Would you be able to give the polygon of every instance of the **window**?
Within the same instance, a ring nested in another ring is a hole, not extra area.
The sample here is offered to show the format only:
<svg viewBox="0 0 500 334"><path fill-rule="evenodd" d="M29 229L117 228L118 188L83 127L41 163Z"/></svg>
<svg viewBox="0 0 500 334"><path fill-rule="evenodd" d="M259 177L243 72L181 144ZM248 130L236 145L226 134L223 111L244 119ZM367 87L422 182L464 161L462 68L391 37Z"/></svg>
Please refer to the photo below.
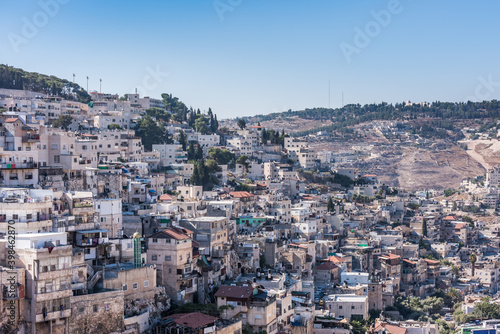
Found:
<svg viewBox="0 0 500 334"><path fill-rule="evenodd" d="M153 243L157 243L158 241L158 239L157 238L153 238L152 241Z"/></svg>
<svg viewBox="0 0 500 334"><path fill-rule="evenodd" d="M12 219L17 220L18 218L18 214L13 214L12 217Z"/></svg>
<svg viewBox="0 0 500 334"><path fill-rule="evenodd" d="M171 261L171 256L169 255L170 256L165 256L165 261Z"/></svg>
<svg viewBox="0 0 500 334"><path fill-rule="evenodd" d="M339 305L339 309L342 309L342 305Z"/></svg>
<svg viewBox="0 0 500 334"><path fill-rule="evenodd" d="M152 261L156 261L157 259L157 255L152 255Z"/></svg>
<svg viewBox="0 0 500 334"><path fill-rule="evenodd" d="M32 219L32 214L27 214L26 219Z"/></svg>
<svg viewBox="0 0 500 334"><path fill-rule="evenodd" d="M100 310L99 309L98 305L93 305L93 312L96 313Z"/></svg>
<svg viewBox="0 0 500 334"><path fill-rule="evenodd" d="M109 307L110 309L109 304L104 304L104 309L105 311L109 311Z"/></svg>
<svg viewBox="0 0 500 334"><path fill-rule="evenodd" d="M78 310L80 314L81 313L84 313L85 309L85 306L81 305L83 306L80 306Z"/></svg>
<svg viewBox="0 0 500 334"><path fill-rule="evenodd" d="M123 291L127 291L128 290L128 286L129 285L125 284L123 286Z"/></svg>
<svg viewBox="0 0 500 334"><path fill-rule="evenodd" d="M145 287L149 287L149 281L147 280L143 282L143 286Z"/></svg>
<svg viewBox="0 0 500 334"><path fill-rule="evenodd" d="M355 308L354 304L352 307L351 305L351 309L355 309Z"/></svg>
<svg viewBox="0 0 500 334"><path fill-rule="evenodd" d="M58 155L54 155L54 163L60 163L60 156Z"/></svg>
<svg viewBox="0 0 500 334"><path fill-rule="evenodd" d="M138 283L133 283L133 290L139 289L138 288Z"/></svg>

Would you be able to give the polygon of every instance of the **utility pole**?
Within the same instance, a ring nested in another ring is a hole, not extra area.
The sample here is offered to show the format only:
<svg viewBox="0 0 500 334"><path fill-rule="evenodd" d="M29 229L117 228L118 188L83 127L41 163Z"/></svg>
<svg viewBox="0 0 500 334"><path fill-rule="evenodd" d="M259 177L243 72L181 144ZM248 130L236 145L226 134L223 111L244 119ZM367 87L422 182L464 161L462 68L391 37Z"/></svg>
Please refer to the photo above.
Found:
<svg viewBox="0 0 500 334"><path fill-rule="evenodd" d="M102 79L100 79L100 93L102 93L101 84L102 86Z"/></svg>
<svg viewBox="0 0 500 334"><path fill-rule="evenodd" d="M86 76L87 82L87 93L88 91L88 82L89 78L90 77Z"/></svg>
<svg viewBox="0 0 500 334"><path fill-rule="evenodd" d="M75 73L73 73L73 84L75 81Z"/></svg>
<svg viewBox="0 0 500 334"><path fill-rule="evenodd" d="M328 108L330 108L330 79L328 82Z"/></svg>

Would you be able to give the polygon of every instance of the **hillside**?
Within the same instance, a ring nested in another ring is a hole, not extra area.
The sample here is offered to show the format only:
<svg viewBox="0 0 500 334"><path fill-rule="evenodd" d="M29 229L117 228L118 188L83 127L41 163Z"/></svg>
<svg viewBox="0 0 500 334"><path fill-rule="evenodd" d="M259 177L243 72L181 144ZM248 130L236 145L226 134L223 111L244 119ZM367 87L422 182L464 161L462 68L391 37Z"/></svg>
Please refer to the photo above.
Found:
<svg viewBox="0 0 500 334"><path fill-rule="evenodd" d="M74 100L84 103L88 103L91 99L89 94L80 86L77 84L64 79L59 78L55 76L50 76L34 72L28 72L21 69L6 65L0 64L0 88L10 89L25 90L42 93L54 96L59 96L69 100Z"/></svg>
<svg viewBox="0 0 500 334"><path fill-rule="evenodd" d="M500 119L500 102L496 100L491 101L459 103L453 102L435 102L428 104L390 104L386 103L363 105L355 104L347 105L341 108L332 109L324 108L315 108L296 111L291 110L284 112L265 115L259 115L247 118L251 123L266 122L277 124L291 120L308 120L308 128L299 127L288 129L291 135L298 136L307 135L318 131L339 132L349 132L349 127L371 121L382 120L401 121L406 120L416 124L418 133L424 137L447 138L451 135L449 131L460 133L460 122L475 120ZM317 126L310 126L314 120Z"/></svg>

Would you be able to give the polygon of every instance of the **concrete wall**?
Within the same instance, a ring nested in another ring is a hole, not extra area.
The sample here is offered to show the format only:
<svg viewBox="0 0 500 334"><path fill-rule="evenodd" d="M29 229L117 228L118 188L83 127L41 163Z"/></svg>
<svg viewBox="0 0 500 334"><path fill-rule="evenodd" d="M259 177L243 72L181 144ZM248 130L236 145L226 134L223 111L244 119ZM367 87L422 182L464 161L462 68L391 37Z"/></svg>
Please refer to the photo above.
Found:
<svg viewBox="0 0 500 334"><path fill-rule="evenodd" d="M121 331L124 327L124 321L123 317L124 307L124 296L123 291L118 290L99 293L71 297L71 315L69 327L69 333L76 334L99 333L109 333L115 331Z"/></svg>

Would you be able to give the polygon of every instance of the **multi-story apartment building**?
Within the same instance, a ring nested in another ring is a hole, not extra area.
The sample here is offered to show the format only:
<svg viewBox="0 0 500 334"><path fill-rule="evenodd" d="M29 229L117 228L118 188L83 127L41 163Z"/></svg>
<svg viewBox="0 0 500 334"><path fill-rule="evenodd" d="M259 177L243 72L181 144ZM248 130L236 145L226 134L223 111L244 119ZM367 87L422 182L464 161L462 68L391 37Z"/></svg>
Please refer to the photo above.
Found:
<svg viewBox="0 0 500 334"><path fill-rule="evenodd" d="M277 332L277 320L276 297L269 294L263 290L260 290L251 286L230 286L224 285L219 288L215 295L217 299L217 304L218 308L230 305L232 308L222 314L222 319L237 319L241 320L243 324L249 324L254 332L260 332L264 331L270 334Z"/></svg>
<svg viewBox="0 0 500 334"><path fill-rule="evenodd" d="M15 250L19 257L16 261L16 266L26 268L26 293L27 307L21 310L22 314L28 325L29 332L34 334L39 333L68 332L71 313L70 299L72 295L71 285L73 277L72 270L72 263L73 247L67 243L67 233L39 233L37 234L19 234L16 238Z"/></svg>
<svg viewBox="0 0 500 334"><path fill-rule="evenodd" d="M178 144L153 144L152 147L153 151L156 151L160 153L160 165L165 166L169 166L174 164L187 163L187 152L182 150L182 145Z"/></svg>
<svg viewBox="0 0 500 334"><path fill-rule="evenodd" d="M368 301L368 296L346 295L329 295L325 300L325 308L329 310L331 314L338 318L353 320L354 319L362 320L368 319L368 312L369 308Z"/></svg>
<svg viewBox="0 0 500 334"><path fill-rule="evenodd" d="M122 203L121 199L96 199L94 202L95 213L96 219L100 227L109 231L109 236L113 238L120 237L122 234L123 229L122 228L123 221L122 210Z"/></svg>
<svg viewBox="0 0 500 334"><path fill-rule="evenodd" d="M193 232L187 229L179 227L171 227L156 233L147 237L148 248L147 253L147 263L156 266L157 274L157 281L160 285L164 286L168 295L175 301L179 303L193 302L198 288L198 274L195 270L195 265L193 261L193 248L192 244Z"/></svg>
<svg viewBox="0 0 500 334"><path fill-rule="evenodd" d="M199 246L205 250L204 254L213 256L218 254L223 251L225 245L228 241L229 227L229 221L227 217L216 217L204 216L190 219L189 221L181 221L181 225L193 231L194 233L194 239L201 245Z"/></svg>
<svg viewBox="0 0 500 334"><path fill-rule="evenodd" d="M38 183L38 164L39 160L38 151L38 146L40 142L40 136L38 131L34 128L29 126L20 118L16 117L7 118L0 122L0 185L4 186L13 187L23 185L34 185Z"/></svg>
<svg viewBox="0 0 500 334"><path fill-rule="evenodd" d="M0 229L3 233L7 233L9 222L15 222L17 233L29 233L52 232L53 224L52 220L53 200L53 191L49 190L18 188L0 188Z"/></svg>

